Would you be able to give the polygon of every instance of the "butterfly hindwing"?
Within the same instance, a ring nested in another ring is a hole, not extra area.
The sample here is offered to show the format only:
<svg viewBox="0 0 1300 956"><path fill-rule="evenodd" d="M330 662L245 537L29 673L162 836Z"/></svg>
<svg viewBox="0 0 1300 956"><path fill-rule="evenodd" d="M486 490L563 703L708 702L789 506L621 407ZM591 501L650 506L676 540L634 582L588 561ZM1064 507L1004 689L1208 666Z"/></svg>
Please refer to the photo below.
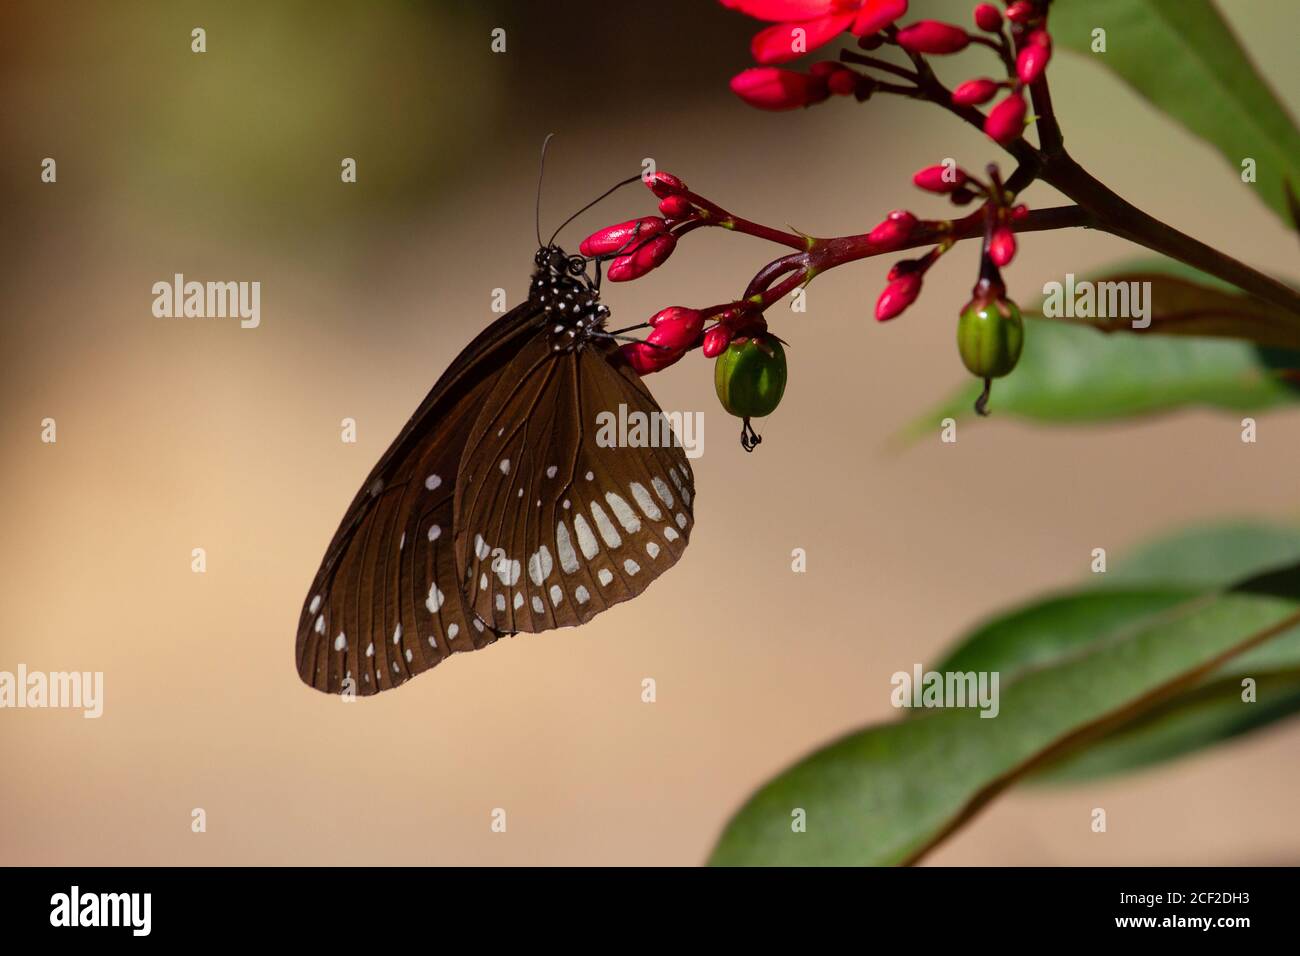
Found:
<svg viewBox="0 0 1300 956"><path fill-rule="evenodd" d="M692 527L693 476L682 448L660 429L655 445L600 441L602 413L625 421L639 413L649 422L663 424L662 412L639 377L604 342L558 353L544 338L530 342L503 372L479 414L462 457L455 508L457 561L462 570L461 584L472 611L499 630L533 632L583 623L607 608L638 595L682 555Z"/></svg>

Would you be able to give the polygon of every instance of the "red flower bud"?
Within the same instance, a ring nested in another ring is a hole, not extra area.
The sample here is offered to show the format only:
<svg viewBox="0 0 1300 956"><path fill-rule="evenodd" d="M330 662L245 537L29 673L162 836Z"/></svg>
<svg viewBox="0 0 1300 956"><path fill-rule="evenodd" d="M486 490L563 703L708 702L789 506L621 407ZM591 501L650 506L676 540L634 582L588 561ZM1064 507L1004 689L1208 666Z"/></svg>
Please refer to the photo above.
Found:
<svg viewBox="0 0 1300 956"><path fill-rule="evenodd" d="M1013 207L1010 212L1012 221L1020 221L1025 219L1029 214L1029 209L1027 205L1020 204Z"/></svg>
<svg viewBox="0 0 1300 956"><path fill-rule="evenodd" d="M987 32L999 32L1002 26L1002 16L999 10L990 3L979 3L974 10L974 20L978 28Z"/></svg>
<svg viewBox="0 0 1300 956"><path fill-rule="evenodd" d="M829 91L833 94L842 96L853 95L857 91L860 78L858 74L846 67L829 74L826 79Z"/></svg>
<svg viewBox="0 0 1300 956"><path fill-rule="evenodd" d="M757 63L767 65L783 63L797 58L833 40L835 36L847 30L857 15L851 12L846 14L837 14L799 22L781 23L764 29L754 37L751 46L751 54Z"/></svg>
<svg viewBox="0 0 1300 956"><path fill-rule="evenodd" d="M1025 100L1019 92L1014 92L990 111L985 121L984 131L997 142L1004 145L1013 141L1022 135L1027 107Z"/></svg>
<svg viewBox="0 0 1300 956"><path fill-rule="evenodd" d="M611 281L629 281L643 276L659 266L670 256L676 245L676 237L669 232L656 236L636 247L632 253L615 258L610 264L606 274Z"/></svg>
<svg viewBox="0 0 1300 956"><path fill-rule="evenodd" d="M876 226L869 234L869 240L886 248L892 248L900 245L908 240L917 223L916 217L909 212L902 210L895 210L888 215L886 219Z"/></svg>
<svg viewBox="0 0 1300 956"><path fill-rule="evenodd" d="M667 224L665 220L655 216L647 216L610 226L593 233L581 242L579 249L582 255L591 258L618 252L635 240L639 242L648 239L665 231Z"/></svg>
<svg viewBox="0 0 1300 956"><path fill-rule="evenodd" d="M1016 68L1017 75L1022 82L1028 84L1035 82L1043 73L1051 57L1051 46L1047 44L1027 42L1017 55Z"/></svg>
<svg viewBox="0 0 1300 956"><path fill-rule="evenodd" d="M965 48L970 42L970 38L966 31L960 27L950 24L932 20L922 20L899 31L895 41L906 50L917 53L940 54L948 54L957 52Z"/></svg>
<svg viewBox="0 0 1300 956"><path fill-rule="evenodd" d="M621 354L633 369L642 375L656 372L673 364L683 356L684 352L658 348L643 342L623 344L620 349Z"/></svg>
<svg viewBox="0 0 1300 956"><path fill-rule="evenodd" d="M908 12L908 0L865 0L860 6L850 30L853 34L860 37L876 33L888 26Z"/></svg>
<svg viewBox="0 0 1300 956"><path fill-rule="evenodd" d="M683 219L690 215L693 209L691 202L683 195L670 195L661 200L659 204L659 211L665 218L673 220Z"/></svg>
<svg viewBox="0 0 1300 956"><path fill-rule="evenodd" d="M648 320L653 329L645 341L679 351L683 351L691 347L699 336L703 326L703 318L700 311L684 307L674 306L661 310Z"/></svg>
<svg viewBox="0 0 1300 956"><path fill-rule="evenodd" d="M985 103L992 99L999 89L999 83L989 78L977 78L960 83L954 90L952 96L952 102L957 105L977 105Z"/></svg>
<svg viewBox="0 0 1300 956"><path fill-rule="evenodd" d="M1033 4L1027 0L1017 0L1008 6L1006 13L1006 17L1013 22L1018 23L1025 23L1032 19L1036 16L1036 11Z"/></svg>
<svg viewBox="0 0 1300 956"><path fill-rule="evenodd" d="M686 184L679 178L669 173L658 171L642 178L646 185L655 195L661 199L687 191Z"/></svg>
<svg viewBox="0 0 1300 956"><path fill-rule="evenodd" d="M1052 45L1051 37L1047 30L1039 28L1032 31L1025 40L1028 43L1044 46L1050 49Z"/></svg>
<svg viewBox="0 0 1300 956"><path fill-rule="evenodd" d="M878 321L887 321L899 315L915 301L921 291L923 278L920 272L913 271L898 276L889 282L876 303L875 316Z"/></svg>
<svg viewBox="0 0 1300 956"><path fill-rule="evenodd" d="M927 191L944 194L954 192L963 186L968 180L968 174L958 167L947 164L941 164L924 168L913 175L913 181L916 186Z"/></svg>
<svg viewBox="0 0 1300 956"><path fill-rule="evenodd" d="M1000 267L1008 265L1013 259L1017 250L1016 238L1012 230L1007 227L999 227L992 234L989 244L989 255L994 264Z"/></svg>
<svg viewBox="0 0 1300 956"><path fill-rule="evenodd" d="M808 106L826 99L830 93L824 78L771 67L750 68L733 77L730 84L732 91L750 105L762 109L774 111L788 110Z"/></svg>
<svg viewBox="0 0 1300 956"><path fill-rule="evenodd" d="M718 323L703 334L702 353L706 358L714 358L727 349L732 337L732 332L727 326Z"/></svg>

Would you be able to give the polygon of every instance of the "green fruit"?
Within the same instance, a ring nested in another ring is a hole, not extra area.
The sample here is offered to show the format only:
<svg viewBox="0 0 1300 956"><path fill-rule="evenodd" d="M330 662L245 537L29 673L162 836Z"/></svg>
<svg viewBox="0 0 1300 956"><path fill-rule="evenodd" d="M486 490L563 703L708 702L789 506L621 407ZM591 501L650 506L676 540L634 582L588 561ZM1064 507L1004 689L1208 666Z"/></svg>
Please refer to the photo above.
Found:
<svg viewBox="0 0 1300 956"><path fill-rule="evenodd" d="M774 336L766 335L758 338L748 338L731 343L717 359L715 365L715 388L722 406L732 415L744 418L762 417L770 414L778 405L783 395L787 379L786 358L780 342Z"/></svg>
<svg viewBox="0 0 1300 956"><path fill-rule="evenodd" d="M959 321L957 335L958 348L963 362L971 373L981 378L996 378L1008 374L1017 365L1023 346L1023 322L1021 314L1015 303L1005 299L983 302L972 302L962 312Z"/></svg>

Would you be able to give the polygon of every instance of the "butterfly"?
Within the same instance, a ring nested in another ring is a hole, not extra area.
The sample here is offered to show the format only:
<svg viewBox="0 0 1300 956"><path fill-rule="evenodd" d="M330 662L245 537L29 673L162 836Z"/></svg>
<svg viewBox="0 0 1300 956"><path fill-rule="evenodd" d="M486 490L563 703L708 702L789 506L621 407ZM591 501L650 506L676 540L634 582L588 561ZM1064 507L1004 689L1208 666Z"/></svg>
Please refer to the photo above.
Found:
<svg viewBox="0 0 1300 956"><path fill-rule="evenodd" d="M601 412L663 414L645 384L620 355L616 334L604 329L611 312L600 300L599 260L594 280L587 272L592 261L540 240L527 300L484 329L449 366L367 477L342 519L304 601L296 638L296 665L301 680L320 691L368 696L400 685L456 653L482 649L503 636L584 624L603 611L638 595L682 557L693 523L694 477L680 443L649 447L603 447L597 443L597 419Z"/></svg>

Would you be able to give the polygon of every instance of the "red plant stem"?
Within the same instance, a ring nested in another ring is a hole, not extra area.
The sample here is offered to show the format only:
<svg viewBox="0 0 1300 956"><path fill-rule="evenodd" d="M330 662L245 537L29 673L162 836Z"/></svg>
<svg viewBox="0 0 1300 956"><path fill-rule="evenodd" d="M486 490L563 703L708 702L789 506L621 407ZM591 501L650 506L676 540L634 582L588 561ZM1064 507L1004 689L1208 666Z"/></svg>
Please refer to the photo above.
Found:
<svg viewBox="0 0 1300 956"><path fill-rule="evenodd" d="M982 237L985 229L985 214L982 208L951 223L920 223L906 243L888 245L873 242L867 234L812 240L812 248L774 260L759 271L746 289L743 298L756 301L762 309L820 273L844 264L878 255L951 241ZM1031 211L1027 217L1013 224L1016 232L1030 232L1095 225L1081 206L1065 206ZM792 272L796 274L775 287L770 284L778 278Z"/></svg>

